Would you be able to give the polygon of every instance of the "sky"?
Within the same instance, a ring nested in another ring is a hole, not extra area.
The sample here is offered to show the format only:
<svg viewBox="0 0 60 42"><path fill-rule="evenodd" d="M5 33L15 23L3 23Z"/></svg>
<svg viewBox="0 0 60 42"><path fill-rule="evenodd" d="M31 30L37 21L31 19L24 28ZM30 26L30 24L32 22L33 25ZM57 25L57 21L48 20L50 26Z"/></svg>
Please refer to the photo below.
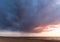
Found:
<svg viewBox="0 0 60 42"><path fill-rule="evenodd" d="M0 0L0 30L13 31L26 32L38 32L38 30L36 31L34 30L36 26L37 27L42 27L44 29L46 26L51 25L59 24L60 22L60 0Z"/></svg>

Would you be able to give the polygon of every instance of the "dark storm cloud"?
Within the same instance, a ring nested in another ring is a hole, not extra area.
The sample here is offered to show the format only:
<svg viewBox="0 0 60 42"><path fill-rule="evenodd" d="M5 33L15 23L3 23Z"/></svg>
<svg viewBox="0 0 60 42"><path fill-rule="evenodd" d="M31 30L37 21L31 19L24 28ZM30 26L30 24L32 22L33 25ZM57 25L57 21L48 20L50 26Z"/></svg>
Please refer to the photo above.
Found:
<svg viewBox="0 0 60 42"><path fill-rule="evenodd" d="M7 0L9 1L5 0L1 0L3 1L0 1L0 29L8 30L15 31L20 31L27 32L34 31L32 29L37 26L39 25L40 26L44 26L52 24L55 24L60 22L60 3L57 2L60 2L59 0Z"/></svg>

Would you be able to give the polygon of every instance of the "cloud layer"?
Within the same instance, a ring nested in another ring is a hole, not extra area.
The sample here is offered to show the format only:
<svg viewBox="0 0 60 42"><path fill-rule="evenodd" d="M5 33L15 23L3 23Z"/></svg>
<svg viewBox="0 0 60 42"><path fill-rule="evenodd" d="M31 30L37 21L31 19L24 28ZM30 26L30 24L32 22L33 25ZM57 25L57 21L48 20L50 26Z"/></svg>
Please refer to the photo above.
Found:
<svg viewBox="0 0 60 42"><path fill-rule="evenodd" d="M0 29L13 31L17 31L28 32L33 32L33 30L36 26L40 26L43 27L48 25L57 24L60 22L60 1L58 0L7 0L9 1L5 0L7 1L2 0L4 1L0 1L0 7L1 5L0 10Z"/></svg>

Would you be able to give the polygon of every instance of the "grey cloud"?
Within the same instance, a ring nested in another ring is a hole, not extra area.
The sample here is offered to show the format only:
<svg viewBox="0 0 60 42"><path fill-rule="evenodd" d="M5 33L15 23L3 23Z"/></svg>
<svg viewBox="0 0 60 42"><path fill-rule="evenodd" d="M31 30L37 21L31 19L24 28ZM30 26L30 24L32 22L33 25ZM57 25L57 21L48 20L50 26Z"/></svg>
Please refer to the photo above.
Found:
<svg viewBox="0 0 60 42"><path fill-rule="evenodd" d="M0 18L1 16L0 21L0 26L1 28L0 29L4 30L17 31L27 32L31 32L32 31L33 33L33 28L39 25L40 26L45 26L53 24L56 24L60 22L60 6L59 8L60 4L59 5L55 3L58 2L57 0L10 0L6 1L8 0L4 1L5 0L1 1L0 2L3 2L1 3L0 4L1 8L0 6ZM57 6L56 7L56 5L57 5ZM60 2L60 1L59 1L59 2Z"/></svg>

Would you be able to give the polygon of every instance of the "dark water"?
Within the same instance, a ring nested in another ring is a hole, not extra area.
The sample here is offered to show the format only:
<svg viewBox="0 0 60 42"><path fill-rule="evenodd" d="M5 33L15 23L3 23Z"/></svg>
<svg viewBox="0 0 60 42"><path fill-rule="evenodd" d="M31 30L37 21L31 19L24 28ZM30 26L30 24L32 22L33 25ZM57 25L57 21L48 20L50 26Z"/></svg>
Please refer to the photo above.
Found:
<svg viewBox="0 0 60 42"><path fill-rule="evenodd" d="M4 30L13 31L17 31L30 32L35 32L33 31L34 27L38 26L42 26L43 27L48 25L57 24L60 22L60 4L57 2L60 2L59 0L0 0L0 30Z"/></svg>
<svg viewBox="0 0 60 42"><path fill-rule="evenodd" d="M30 37L27 38L25 37L14 38L16 37L0 37L0 42L60 42L60 40L52 40L54 39L50 40L44 40L40 38L40 39L37 38L33 39L35 37L32 37L32 39L27 39Z"/></svg>

